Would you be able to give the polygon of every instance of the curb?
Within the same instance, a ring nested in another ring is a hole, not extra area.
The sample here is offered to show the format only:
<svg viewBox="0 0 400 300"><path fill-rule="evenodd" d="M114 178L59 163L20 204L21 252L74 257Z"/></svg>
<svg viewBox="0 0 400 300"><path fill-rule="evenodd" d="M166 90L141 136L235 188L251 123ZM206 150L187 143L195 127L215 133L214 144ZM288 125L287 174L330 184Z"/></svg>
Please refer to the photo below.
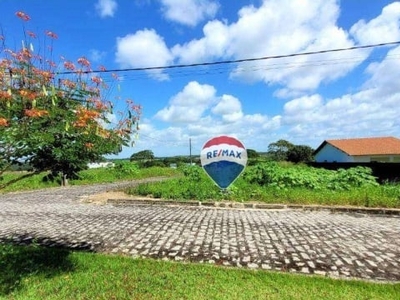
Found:
<svg viewBox="0 0 400 300"><path fill-rule="evenodd" d="M224 202L212 202L190 201L159 200L155 199L136 198L138 199L108 199L107 204L120 206L141 205L158 205L181 206L215 208L247 209L269 210L274 209L292 209L316 211L317 210L328 210L333 212L350 213L372 214L381 215L400 215L400 209L388 208L376 208L358 207L336 206L312 205L279 204L246 203Z"/></svg>

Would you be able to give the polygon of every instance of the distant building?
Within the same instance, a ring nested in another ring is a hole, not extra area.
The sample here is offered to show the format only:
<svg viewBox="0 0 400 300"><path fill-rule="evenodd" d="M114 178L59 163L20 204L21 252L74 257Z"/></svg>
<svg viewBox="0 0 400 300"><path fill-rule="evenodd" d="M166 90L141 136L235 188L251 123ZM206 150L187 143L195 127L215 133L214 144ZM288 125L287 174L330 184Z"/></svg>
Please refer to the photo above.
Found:
<svg viewBox="0 0 400 300"><path fill-rule="evenodd" d="M315 150L314 154L316 162L396 162L400 163L400 139L393 137L373 137L371 138L339 139L337 140L326 140Z"/></svg>
<svg viewBox="0 0 400 300"><path fill-rule="evenodd" d="M111 168L115 166L116 165L112 162L100 162L98 163L89 163L88 166L89 169L102 168Z"/></svg>

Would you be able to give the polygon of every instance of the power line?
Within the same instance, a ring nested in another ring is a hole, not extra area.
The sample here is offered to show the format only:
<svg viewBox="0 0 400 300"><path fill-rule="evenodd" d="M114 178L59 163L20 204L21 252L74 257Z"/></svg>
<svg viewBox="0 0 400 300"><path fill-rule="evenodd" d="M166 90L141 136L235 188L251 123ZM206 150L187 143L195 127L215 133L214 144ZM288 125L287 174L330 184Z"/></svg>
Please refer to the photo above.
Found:
<svg viewBox="0 0 400 300"><path fill-rule="evenodd" d="M271 64L241 66L230 70L235 74L239 74L245 72L251 72L264 70L268 71L269 70L312 67L316 67L329 65L336 64L344 64L355 63L363 61L368 62L374 61L375 57L370 58L366 59L359 57L348 57L350 58L340 59L322 60L307 62L291 62ZM207 69L198 69L197 71L193 70L189 71L188 69L184 70L184 69L177 70L174 72L168 72L167 75L175 78L177 77L198 76L205 76L225 73L229 70L221 65L219 68ZM138 72L134 75L135 74L124 75L124 80L139 80L147 77L149 75L142 74ZM399 59L400 55L387 54L385 59ZM114 81L103 76L103 80L106 82L114 82ZM379 59L384 58L380 56Z"/></svg>
<svg viewBox="0 0 400 300"><path fill-rule="evenodd" d="M400 41L393 41L395 42L390 42L357 46L342 48L324 50L305 52L296 53L281 55L277 55L267 56L255 58L249 58L233 60L227 60L211 62L196 63L190 64L182 64L162 66L143 67L133 68L116 69L104 70L91 70L83 71L81 72L87 74L90 73L105 73L118 72L141 71L159 70L166 69L172 69L193 67L218 65L248 62L274 59L294 57L301 56L308 56L312 55L347 51L363 49L374 48L385 46L396 45L400 44ZM58 72L57 75L74 74L77 72L71 71L67 71L63 72Z"/></svg>

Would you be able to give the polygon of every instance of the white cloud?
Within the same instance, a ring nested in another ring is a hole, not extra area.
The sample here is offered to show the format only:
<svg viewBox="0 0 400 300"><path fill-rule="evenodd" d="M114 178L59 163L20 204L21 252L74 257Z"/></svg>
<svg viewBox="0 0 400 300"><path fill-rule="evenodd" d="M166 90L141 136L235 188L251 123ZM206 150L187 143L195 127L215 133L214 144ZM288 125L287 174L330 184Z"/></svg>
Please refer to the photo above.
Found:
<svg viewBox="0 0 400 300"><path fill-rule="evenodd" d="M281 116L270 117L260 114L245 114L242 110L242 105L239 99L231 95L225 94L219 97L214 87L206 84L200 84L194 81L187 84L181 91L171 98L169 105L157 113L154 118L170 123L172 125L168 129L168 135L165 129L152 132L152 137L161 136L167 136L169 141L179 146L180 143L187 143L189 137L192 138L195 153L199 153L200 149L207 140L214 136L223 134L228 135L235 136L242 140L247 142L251 147L260 149L267 147L267 142L271 137L270 131L274 131L279 129L281 125ZM175 134L174 138L171 137L171 131Z"/></svg>
<svg viewBox="0 0 400 300"><path fill-rule="evenodd" d="M289 128L289 132L295 139L317 144L328 138L343 138L373 136L398 136L400 131L400 123L399 119L400 111L400 88L398 81L400 74L400 46L389 50L383 60L370 63L366 69L365 73L369 78L363 83L358 91L350 93L331 99L324 99L319 95L300 97L286 103L284 107L284 113L282 117L282 123ZM352 27L351 32L361 44L377 43L399 39L400 3L396 2L389 5L383 9L382 14L369 22L363 21L358 22Z"/></svg>
<svg viewBox="0 0 400 300"><path fill-rule="evenodd" d="M177 45L172 48L172 52L181 63L188 63L208 61L218 59L238 59L262 57L349 47L354 46L353 42L346 31L336 25L339 14L339 7L336 0L266 0L258 7L251 5L243 7L238 14L238 20L230 24L216 20L208 22L203 29L204 37ZM242 63L230 75L234 78L252 82L257 81L263 81L268 84L277 84L285 86L286 91L280 95L297 93L316 89L322 82L334 80L343 76L365 59L369 52L365 51L339 52L308 56L302 56Z"/></svg>
<svg viewBox="0 0 400 300"><path fill-rule="evenodd" d="M203 36L168 48L163 39L153 30L142 30L132 36L145 35L140 32L152 32L151 37L146 36L146 49L141 52L140 58L155 49L162 49L159 63L143 59L141 66L165 65L167 62L188 64L230 59L239 59L265 57L331 49L348 48L356 45L355 41L365 43L400 39L399 19L400 13L400 2L394 2L383 9L382 14L369 22L363 20L355 24L349 32L339 27L337 23L340 11L339 2L335 0L263 0L259 6L248 5L239 10L237 20L233 22L214 20L207 22L203 28ZM254 82L264 82L269 85L278 87L275 96L282 97L300 96L315 90L323 83L331 82L343 77L364 61L371 54L372 49L359 49L361 50L346 51L246 62L238 64L231 74L232 79ZM190 13L182 13L182 7L190 7L199 5L195 11L201 12L201 5L207 2L164 0L164 4L184 17L190 16ZM132 61L127 56L120 61ZM128 49L135 52L134 46ZM137 65L136 61L130 65ZM189 19L196 20L195 16Z"/></svg>
<svg viewBox="0 0 400 300"><path fill-rule="evenodd" d="M397 41L400 39L400 2L394 2L383 8L381 15L367 22L364 20L359 21L351 27L350 32L356 39L359 43L363 45L380 43L384 42L388 42Z"/></svg>
<svg viewBox="0 0 400 300"><path fill-rule="evenodd" d="M209 61L213 58L217 58L226 57L226 51L230 42L229 37L229 28L223 22L216 20L208 22L204 27L203 31L205 38L194 40L182 45L175 45L171 50L175 57L179 59L180 63L196 63Z"/></svg>
<svg viewBox="0 0 400 300"><path fill-rule="evenodd" d="M302 123L311 123L321 121L325 116L324 114L320 114L320 111L323 104L323 101L320 95L313 95L309 96L305 96L292 100L288 102L284 105L284 112L282 120L283 124L293 126L291 125Z"/></svg>
<svg viewBox="0 0 400 300"><path fill-rule="evenodd" d="M300 114L314 110L319 107L320 107L322 103L322 98L318 95L314 95L310 96L305 96L291 101L286 103L284 106L284 112L290 114Z"/></svg>
<svg viewBox="0 0 400 300"><path fill-rule="evenodd" d="M371 77L364 85L365 88L379 88L379 93L376 97L380 98L400 92L398 80L400 76L400 46L388 51L386 58L382 62L378 63L376 62L369 65L366 71Z"/></svg>
<svg viewBox="0 0 400 300"><path fill-rule="evenodd" d="M173 97L171 99L168 107L161 109L154 117L166 122L179 123L188 123L198 121L201 117L205 110L209 109L210 105L215 101L215 95L216 91L214 87L206 84L200 84L196 81L192 81L187 84L182 91Z"/></svg>
<svg viewBox="0 0 400 300"><path fill-rule="evenodd" d="M117 45L116 60L121 67L130 68L152 67L159 66L165 66L171 64L173 58L162 37L157 34L155 30L151 29L146 29L135 32L135 34L129 34L124 37L117 37ZM162 70L152 70L147 72L155 78L160 80L164 80L168 78L167 75L162 73Z"/></svg>
<svg viewBox="0 0 400 300"><path fill-rule="evenodd" d="M243 116L242 108L241 105L240 101L236 98L230 95L223 95L218 103L212 110L213 113L217 115L221 115L223 121L226 122L231 123L240 120Z"/></svg>
<svg viewBox="0 0 400 300"><path fill-rule="evenodd" d="M95 5L96 10L102 18L109 17L113 17L117 9L117 2L114 0L98 0L98 1Z"/></svg>
<svg viewBox="0 0 400 300"><path fill-rule="evenodd" d="M328 138L342 138L372 136L398 136L400 129L399 114L400 116L400 87L397 82L400 75L400 62L391 58L400 54L400 47L391 50L382 62L371 64L367 69L369 78L358 92L348 94L332 99L324 99L319 95L303 97L291 100L285 104L282 119L282 123L287 126L294 139L311 142L315 141L319 143Z"/></svg>
<svg viewBox="0 0 400 300"><path fill-rule="evenodd" d="M208 18L213 18L217 12L219 7L218 2L211 0L160 0L161 4L163 5L162 10L166 19L185 25L190 26L195 26L200 22Z"/></svg>

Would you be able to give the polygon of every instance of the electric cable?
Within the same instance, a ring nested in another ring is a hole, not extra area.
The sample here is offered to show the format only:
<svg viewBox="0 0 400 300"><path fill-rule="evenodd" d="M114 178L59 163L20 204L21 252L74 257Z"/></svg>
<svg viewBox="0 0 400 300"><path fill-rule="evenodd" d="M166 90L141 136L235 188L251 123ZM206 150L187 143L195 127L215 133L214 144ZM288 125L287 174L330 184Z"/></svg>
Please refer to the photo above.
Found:
<svg viewBox="0 0 400 300"><path fill-rule="evenodd" d="M212 62L207 62L188 64L181 64L161 66L139 67L135 68L131 68L103 70L90 70L80 71L85 74L94 73L103 73L137 71L148 71L153 70L172 69L193 67L206 66L221 65L255 61L268 60L274 59L294 57L301 56L305 56L328 53L348 51L380 47L400 44L400 41L395 41L393 42L389 42L374 44L354 46L345 48L341 48L322 50L296 53L279 55L274 55L255 58L248 58L232 60L224 60ZM77 73L74 71L65 71L59 72L56 75L71 74Z"/></svg>

